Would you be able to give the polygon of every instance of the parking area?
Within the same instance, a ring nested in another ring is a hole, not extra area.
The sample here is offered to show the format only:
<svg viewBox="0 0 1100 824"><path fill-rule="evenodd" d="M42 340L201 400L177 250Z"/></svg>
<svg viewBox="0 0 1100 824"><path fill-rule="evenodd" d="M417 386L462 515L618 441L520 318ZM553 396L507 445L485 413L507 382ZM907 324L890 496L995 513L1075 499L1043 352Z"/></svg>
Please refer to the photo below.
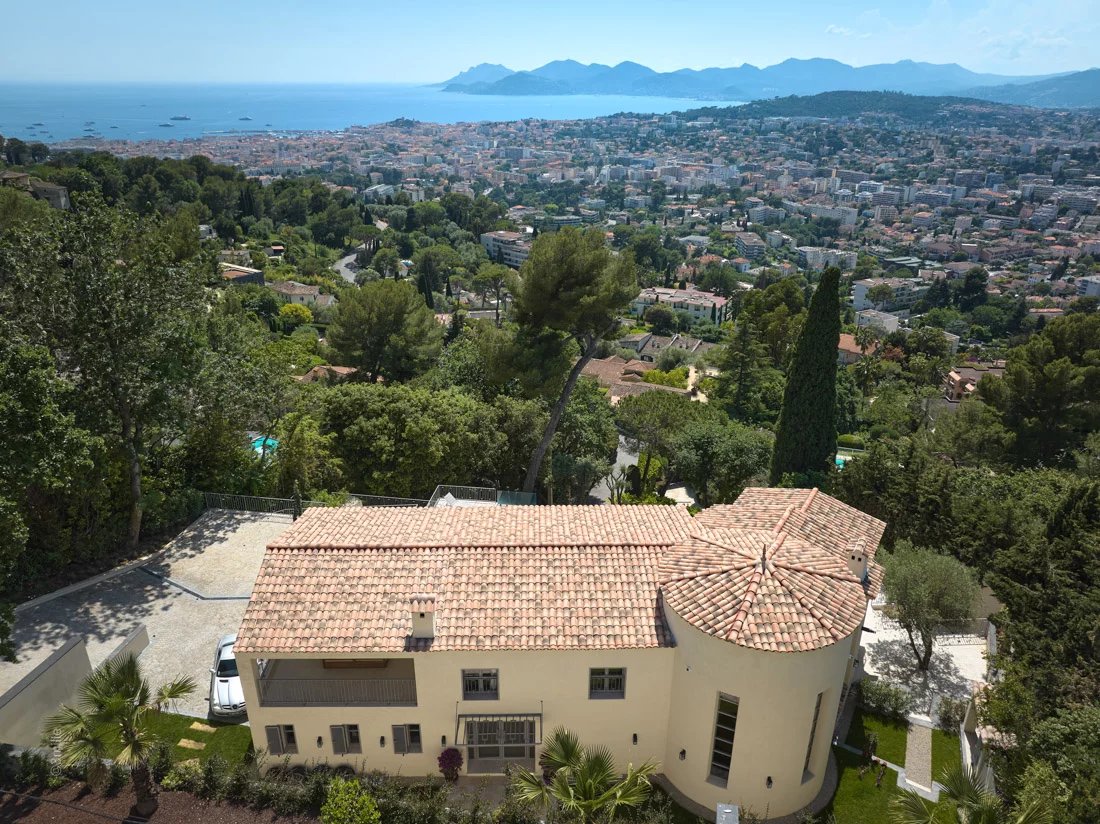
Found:
<svg viewBox="0 0 1100 824"><path fill-rule="evenodd" d="M151 642L139 657L150 683L157 684L183 674L194 677L199 689L176 707L178 712L206 716L210 667L217 639L238 629L267 544L290 524L290 516L208 510L149 561L92 585L18 611L14 636L20 663L0 665L0 693L9 688L72 636L85 637L91 665L99 665L137 625L145 624Z"/></svg>

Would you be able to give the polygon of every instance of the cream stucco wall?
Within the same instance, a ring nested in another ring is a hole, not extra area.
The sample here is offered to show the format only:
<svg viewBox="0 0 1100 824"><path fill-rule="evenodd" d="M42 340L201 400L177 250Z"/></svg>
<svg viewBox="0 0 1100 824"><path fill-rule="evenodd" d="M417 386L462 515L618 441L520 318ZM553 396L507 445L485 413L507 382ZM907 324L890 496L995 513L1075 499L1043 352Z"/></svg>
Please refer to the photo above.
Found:
<svg viewBox="0 0 1100 824"><path fill-rule="evenodd" d="M810 652L786 653L750 650L711 636L691 626L670 609L665 612L677 641L670 704L668 745L663 760L663 772L681 792L712 811L718 803L733 803L762 816L783 816L803 808L814 799L823 782L841 692L853 639L847 638L828 647ZM737 698L739 705L729 779L726 787L709 780L712 738L720 693ZM804 775L803 769L817 695L823 694L809 771ZM766 787L769 775L773 786Z"/></svg>
<svg viewBox="0 0 1100 824"><path fill-rule="evenodd" d="M238 655L255 748L267 749L265 725L294 724L299 751L291 763L347 763L361 769L378 769L397 774L420 776L439 773L436 760L443 747L441 737L446 736L448 746L454 744L457 714L497 715L543 713L542 737L560 724L576 732L584 742L610 747L618 765L665 759L673 648L590 651L498 651L428 652L346 657L363 658L413 659L418 703L416 707L260 707L254 672L254 656ZM499 673L499 700L462 700L461 670L465 669L498 669ZM624 699L589 699L589 669L620 666L626 669L626 690ZM334 756L329 725L358 724L363 745L363 755ZM424 752L402 755L393 752L391 725L420 724ZM310 658L314 656L280 656L280 658ZM342 678L348 671L333 673Z"/></svg>

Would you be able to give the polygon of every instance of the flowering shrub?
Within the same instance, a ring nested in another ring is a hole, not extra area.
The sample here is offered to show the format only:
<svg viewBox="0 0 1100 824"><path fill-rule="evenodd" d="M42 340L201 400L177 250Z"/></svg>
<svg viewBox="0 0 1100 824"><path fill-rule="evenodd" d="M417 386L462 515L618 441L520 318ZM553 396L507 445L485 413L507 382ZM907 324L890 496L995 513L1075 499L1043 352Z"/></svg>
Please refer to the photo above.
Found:
<svg viewBox="0 0 1100 824"><path fill-rule="evenodd" d="M437 760L440 771L446 780L451 781L457 781L463 765L463 757L460 751L455 748L451 747L444 750L439 756Z"/></svg>

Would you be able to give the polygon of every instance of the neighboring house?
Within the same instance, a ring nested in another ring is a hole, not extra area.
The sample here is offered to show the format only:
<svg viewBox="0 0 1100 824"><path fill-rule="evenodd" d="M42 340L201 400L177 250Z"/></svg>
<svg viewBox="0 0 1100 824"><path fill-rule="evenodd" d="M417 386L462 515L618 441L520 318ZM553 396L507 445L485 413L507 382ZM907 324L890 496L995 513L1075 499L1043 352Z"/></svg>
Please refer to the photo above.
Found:
<svg viewBox="0 0 1100 824"><path fill-rule="evenodd" d="M871 354L877 351L878 345L875 344L869 347L865 352L856 341L853 335L846 333L840 333L837 351L838 355L837 358L838 365L845 366L853 364L859 361L867 354Z"/></svg>
<svg viewBox="0 0 1100 824"><path fill-rule="evenodd" d="M304 383L336 383L348 378L359 370L353 367L326 365L317 365L301 376L296 376L295 380Z"/></svg>
<svg viewBox="0 0 1100 824"><path fill-rule="evenodd" d="M615 405L624 397L640 394L649 391L662 391L685 395L690 395L689 390L644 382L644 374L654 368L653 364L638 360L625 360L617 355L603 359L591 359L582 370L582 375L596 379L599 384L608 390L610 404Z"/></svg>
<svg viewBox="0 0 1100 824"><path fill-rule="evenodd" d="M0 185L21 190L40 200L47 202L52 208L66 210L70 208L70 202L67 188L62 186L35 178L24 172L5 171L0 173Z"/></svg>
<svg viewBox="0 0 1100 824"><path fill-rule="evenodd" d="M865 609L881 585L882 570L873 560L885 524L814 489L746 489L734 504L710 507L693 518L684 507L534 506L419 508L310 508L268 547L235 643L254 746L271 752L271 763L346 765L412 776L434 773L442 749L460 748L467 774L500 774L512 763L535 769L543 737L558 725L574 730L590 745L606 747L619 765L655 759L672 787L709 810L721 801L782 817L801 809L816 797L825 782L837 712L856 668Z"/></svg>
<svg viewBox="0 0 1100 824"><path fill-rule="evenodd" d="M217 259L220 263L228 263L247 267L251 262L251 252L247 249L225 249L218 252Z"/></svg>
<svg viewBox="0 0 1100 824"><path fill-rule="evenodd" d="M219 263L222 280L233 285L252 284L261 286L265 285L264 271L250 267L226 263Z"/></svg>
<svg viewBox="0 0 1100 824"><path fill-rule="evenodd" d="M979 364L972 366L957 366L951 369L946 375L943 386L945 399L954 404L974 394L982 377L989 375L998 377L1002 376L1005 370L1005 361L995 361L991 364Z"/></svg>
<svg viewBox="0 0 1100 824"><path fill-rule="evenodd" d="M323 308L333 305L336 299L333 295L322 293L317 285L309 285L289 280L273 282L270 287L288 302L312 307Z"/></svg>
<svg viewBox="0 0 1100 824"><path fill-rule="evenodd" d="M727 316L727 299L709 292L695 289L678 289L659 287L649 287L642 290L632 303L631 310L635 316L644 317L646 310L651 306L660 304L674 311L682 311L691 315L694 320L701 320L719 324L725 321Z"/></svg>
<svg viewBox="0 0 1100 824"><path fill-rule="evenodd" d="M853 306L856 311L877 308L867 297L869 291L876 286L884 285L890 288L891 296L884 304L885 311L895 311L909 308L928 292L930 284L918 278L904 278L888 277L886 278L872 278L855 281L852 288Z"/></svg>
<svg viewBox="0 0 1100 824"><path fill-rule="evenodd" d="M874 326L879 328L887 333L898 332L900 320L898 316L873 309L864 309L856 313L856 323L857 327L869 327Z"/></svg>

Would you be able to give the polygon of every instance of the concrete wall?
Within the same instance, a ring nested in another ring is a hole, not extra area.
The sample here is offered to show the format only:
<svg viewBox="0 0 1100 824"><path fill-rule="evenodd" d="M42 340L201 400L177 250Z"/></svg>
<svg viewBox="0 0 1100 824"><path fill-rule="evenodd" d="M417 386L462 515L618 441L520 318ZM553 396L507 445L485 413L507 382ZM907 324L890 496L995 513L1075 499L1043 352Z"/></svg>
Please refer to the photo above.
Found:
<svg viewBox="0 0 1100 824"><path fill-rule="evenodd" d="M42 725L45 719L57 711L61 704L74 702L79 682L92 671L85 640L74 636L0 697L0 742L25 747L34 747L40 745ZM109 656L108 660L128 654L138 655L150 643L145 625L140 625L127 636Z"/></svg>
<svg viewBox="0 0 1100 824"><path fill-rule="evenodd" d="M674 664L668 743L662 768L670 782L691 799L711 810L719 803L733 803L762 816L776 817L790 814L811 803L823 784L840 697L853 644L851 637L813 652L785 653L750 650L713 637L691 626L671 610L665 611L678 644ZM730 773L725 785L710 777L710 763L719 694L735 697L739 702ZM802 772L818 693L823 693L809 770Z"/></svg>
<svg viewBox="0 0 1100 824"><path fill-rule="evenodd" d="M72 702L79 681L92 670L84 639L77 637L68 641L0 697L0 742L25 747L32 747L40 745L43 720L56 711L62 703Z"/></svg>

